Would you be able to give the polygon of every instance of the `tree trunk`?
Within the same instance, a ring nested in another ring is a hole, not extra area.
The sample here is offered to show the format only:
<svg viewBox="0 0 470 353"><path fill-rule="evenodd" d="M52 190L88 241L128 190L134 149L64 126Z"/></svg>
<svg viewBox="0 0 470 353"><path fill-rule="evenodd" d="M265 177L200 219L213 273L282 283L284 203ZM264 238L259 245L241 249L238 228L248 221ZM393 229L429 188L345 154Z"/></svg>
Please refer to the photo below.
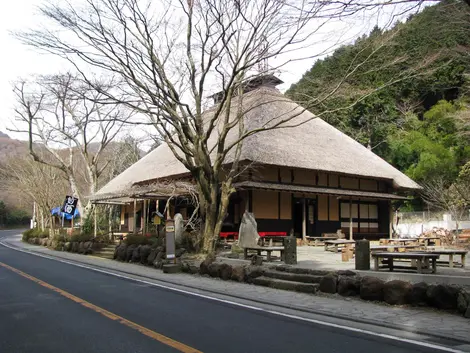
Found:
<svg viewBox="0 0 470 353"><path fill-rule="evenodd" d="M218 200L219 196L219 185L211 186L213 200L205 200L204 205L206 206L204 211L205 215L203 238L203 252L208 253L212 253L215 249L216 244L227 212L230 196L232 192L231 187L231 182L227 181L221 185L220 190L221 188L220 200Z"/></svg>

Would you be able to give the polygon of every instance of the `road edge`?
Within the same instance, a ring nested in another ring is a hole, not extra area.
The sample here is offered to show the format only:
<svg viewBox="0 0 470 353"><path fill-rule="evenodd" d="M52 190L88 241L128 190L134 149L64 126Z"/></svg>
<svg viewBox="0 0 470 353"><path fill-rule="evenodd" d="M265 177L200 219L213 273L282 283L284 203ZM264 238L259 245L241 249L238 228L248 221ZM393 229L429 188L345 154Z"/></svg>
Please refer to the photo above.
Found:
<svg viewBox="0 0 470 353"><path fill-rule="evenodd" d="M358 318L351 319L347 317L329 313L275 303L275 304L265 301L241 296L210 289L193 286L179 283L169 280L159 279L127 271L112 269L106 267L70 259L54 255L55 251L51 250L49 254L44 254L32 249L21 248L6 241L9 236L4 238L0 238L0 244L13 250L53 260L115 276L130 280L143 282L138 278L159 282L169 285L185 288L189 290L195 290L227 297L251 302L264 305L316 315L344 321L378 326L386 329L403 330L410 333L427 337L450 341L464 345L470 345L470 339L467 341L443 335L416 330L407 326L388 324L381 321L377 321L365 320ZM407 339L359 329L362 333L378 336L390 336L389 339L400 340L425 347L429 343L421 341ZM448 346L432 345L436 349L445 349L450 352L464 352L460 350L454 350ZM205 296L205 295L193 292L189 294L229 303L224 299ZM272 313L289 317L295 317L292 315L280 312L272 312L269 310L258 308L258 310L264 310ZM352 328L345 326L328 323L320 323L318 324L331 325L341 327L345 329L351 330ZM178 288L161 286L162 287L181 292L182 290ZM298 316L294 318L310 321L310 319ZM245 304L233 302L232 304L249 307ZM118 275L121 273L139 278L128 277ZM255 306L250 308L257 309ZM157 283L153 285L159 286Z"/></svg>

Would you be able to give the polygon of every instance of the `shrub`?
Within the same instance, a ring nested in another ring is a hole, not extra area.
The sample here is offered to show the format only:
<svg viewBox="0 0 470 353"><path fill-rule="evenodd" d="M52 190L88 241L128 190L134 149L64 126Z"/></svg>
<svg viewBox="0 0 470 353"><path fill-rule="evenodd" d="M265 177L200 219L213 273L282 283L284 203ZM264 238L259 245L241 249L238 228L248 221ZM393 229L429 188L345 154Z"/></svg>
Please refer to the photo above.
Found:
<svg viewBox="0 0 470 353"><path fill-rule="evenodd" d="M39 238L48 238L50 234L49 229L45 229L44 231L37 229L35 234L36 234L35 236Z"/></svg>
<svg viewBox="0 0 470 353"><path fill-rule="evenodd" d="M71 242L84 242L89 241L93 239L93 235L91 234L73 234L70 239Z"/></svg>
<svg viewBox="0 0 470 353"><path fill-rule="evenodd" d="M49 236L49 229L42 230L37 228L32 228L34 229L29 229L23 232L22 235L22 239L25 243L26 242L31 238L48 238Z"/></svg>
<svg viewBox="0 0 470 353"><path fill-rule="evenodd" d="M67 241L67 237L65 235L61 234L57 234L53 236L53 241L60 242L65 242Z"/></svg>
<svg viewBox="0 0 470 353"><path fill-rule="evenodd" d="M124 242L129 246L130 245L143 245L152 244L152 240L149 239L154 239L145 236L137 235L129 235L125 238Z"/></svg>
<svg viewBox="0 0 470 353"><path fill-rule="evenodd" d="M154 248L164 245L164 237L160 237L154 236L153 237L149 237L147 238L151 247Z"/></svg>
<svg viewBox="0 0 470 353"><path fill-rule="evenodd" d="M34 227L33 229L29 229L23 232L22 235L22 241L27 242L28 242L29 239L34 237L36 229Z"/></svg>

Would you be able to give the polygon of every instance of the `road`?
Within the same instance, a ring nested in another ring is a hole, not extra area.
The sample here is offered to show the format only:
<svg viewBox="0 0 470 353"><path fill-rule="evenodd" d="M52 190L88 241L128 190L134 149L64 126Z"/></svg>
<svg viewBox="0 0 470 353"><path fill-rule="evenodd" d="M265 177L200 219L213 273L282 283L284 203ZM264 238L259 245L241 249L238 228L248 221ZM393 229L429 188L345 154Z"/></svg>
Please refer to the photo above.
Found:
<svg viewBox="0 0 470 353"><path fill-rule="evenodd" d="M9 249L0 245L0 353L39 352L218 352L323 352L378 352L385 353L438 352L439 350L414 345L407 342L396 341L307 322L272 314L239 307L124 279L68 264ZM0 238L7 236L13 231L0 231Z"/></svg>

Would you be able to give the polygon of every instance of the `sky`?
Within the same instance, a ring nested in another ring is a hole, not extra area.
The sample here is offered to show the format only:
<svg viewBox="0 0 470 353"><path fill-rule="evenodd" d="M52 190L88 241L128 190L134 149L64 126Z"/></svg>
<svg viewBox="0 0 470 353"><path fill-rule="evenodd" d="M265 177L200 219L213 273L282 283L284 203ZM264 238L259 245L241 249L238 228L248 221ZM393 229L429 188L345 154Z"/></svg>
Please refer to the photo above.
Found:
<svg viewBox="0 0 470 353"><path fill-rule="evenodd" d="M7 133L11 138L26 139L23 135L6 130L13 127L15 99L12 89L12 84L21 78L27 78L32 75L54 73L58 71L65 71L65 63L57 57L40 53L21 44L11 33L17 31L41 26L41 18L38 9L43 0L18 0L5 2L0 13L0 47L2 51L0 70L0 123L0 131ZM342 29L336 28L343 41L350 42L361 33L368 33L375 24L382 25L386 19L386 15L372 21L368 21L363 18L358 18L354 24L343 24ZM297 82L302 76L314 63L314 59L307 59L285 66L279 76L285 83L279 87L282 92L293 83ZM301 56L310 56L314 48L305 48ZM299 56L298 52L293 55Z"/></svg>

